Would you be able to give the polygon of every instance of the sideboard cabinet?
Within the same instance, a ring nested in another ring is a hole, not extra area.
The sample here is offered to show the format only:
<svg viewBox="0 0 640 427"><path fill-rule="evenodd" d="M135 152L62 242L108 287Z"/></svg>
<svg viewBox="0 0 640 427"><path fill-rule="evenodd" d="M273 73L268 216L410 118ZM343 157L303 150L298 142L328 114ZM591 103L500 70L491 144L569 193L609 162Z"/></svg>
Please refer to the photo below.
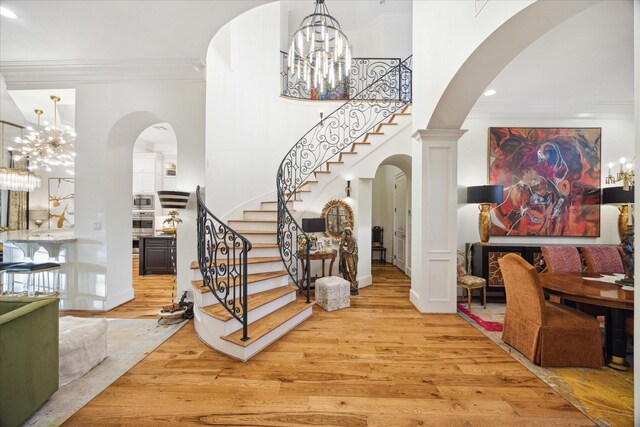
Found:
<svg viewBox="0 0 640 427"><path fill-rule="evenodd" d="M545 268L540 246L528 245L494 244L483 245L479 243L467 243L466 248L466 253L471 255L471 275L485 278L487 282L487 290L500 290L504 288L504 283L498 260L509 253L514 253L521 256L528 262L536 267L541 273Z"/></svg>

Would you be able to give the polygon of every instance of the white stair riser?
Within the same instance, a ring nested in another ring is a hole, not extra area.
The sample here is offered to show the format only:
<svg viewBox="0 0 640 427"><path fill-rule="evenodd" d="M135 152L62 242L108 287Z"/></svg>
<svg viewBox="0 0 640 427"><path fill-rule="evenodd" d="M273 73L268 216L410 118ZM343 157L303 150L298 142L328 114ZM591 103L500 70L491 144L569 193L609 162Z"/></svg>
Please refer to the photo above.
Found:
<svg viewBox="0 0 640 427"><path fill-rule="evenodd" d="M247 347L242 347L227 341L220 338L224 327L220 321L215 322L209 321L214 319L198 310L194 310L195 315L194 322L196 333L203 342L216 350L242 361L246 361L251 357L287 333L312 315L312 310L313 304L309 304L308 308L281 325Z"/></svg>
<svg viewBox="0 0 640 427"><path fill-rule="evenodd" d="M248 322L250 324L275 311L283 307L296 299L296 293L292 292L268 303L249 311ZM212 320L224 323L224 331L223 335L228 335L242 328L240 322L234 319L224 322L214 318Z"/></svg>
<svg viewBox="0 0 640 427"><path fill-rule="evenodd" d="M249 295L280 287L285 286L290 282L290 278L287 274L283 276L277 277L248 284L247 289ZM194 299L197 303L197 306L204 306L216 304L218 303L217 298L212 295L211 292L202 293L194 292Z"/></svg>
<svg viewBox="0 0 640 427"><path fill-rule="evenodd" d="M254 234L248 233L243 235L252 243L262 243L277 244L277 236L274 229L274 234ZM252 253L253 256L257 256L256 255Z"/></svg>
<svg viewBox="0 0 640 427"><path fill-rule="evenodd" d="M279 260L280 261L258 263L252 264L248 264L248 274L253 274L269 272L277 271L285 269L283 262ZM195 270L192 270L192 280L199 280L203 278L199 269Z"/></svg>
<svg viewBox="0 0 640 427"><path fill-rule="evenodd" d="M261 202L261 209L272 210L277 210L278 206L278 205L277 201L270 201L266 202ZM287 202L287 206L291 211L291 209L295 209L295 205L293 200L289 200L291 201ZM299 200L298 203L300 202Z"/></svg>
<svg viewBox="0 0 640 427"><path fill-rule="evenodd" d="M243 219L248 220L277 220L277 212L263 211L245 211L243 214Z"/></svg>
<svg viewBox="0 0 640 427"><path fill-rule="evenodd" d="M236 230L249 230L270 231L275 232L277 229L277 224L274 222L246 222L233 220L229 220L229 226Z"/></svg>

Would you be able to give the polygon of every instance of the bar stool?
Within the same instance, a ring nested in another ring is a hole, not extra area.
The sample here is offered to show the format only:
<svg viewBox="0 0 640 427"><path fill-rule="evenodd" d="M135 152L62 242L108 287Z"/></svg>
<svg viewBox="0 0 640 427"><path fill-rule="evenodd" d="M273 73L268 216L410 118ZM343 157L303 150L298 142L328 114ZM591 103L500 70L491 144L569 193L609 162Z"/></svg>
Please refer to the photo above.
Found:
<svg viewBox="0 0 640 427"><path fill-rule="evenodd" d="M7 269L21 263L22 262L0 262L0 295L2 295L6 293L8 293L8 289L6 290L5 291L4 285L5 281L4 279L5 273ZM13 293L13 289L11 289L11 293Z"/></svg>
<svg viewBox="0 0 640 427"><path fill-rule="evenodd" d="M42 291L46 293L54 293L59 291L59 276L60 264L48 262L42 263L24 262L8 267L5 271L9 278L9 285L13 292L14 288L14 274L20 274L29 275L26 284L26 290L29 295L35 294L36 290L36 278L41 278ZM57 272L54 277L53 288L49 279L49 272L53 271ZM38 290L40 290L40 286L38 286Z"/></svg>

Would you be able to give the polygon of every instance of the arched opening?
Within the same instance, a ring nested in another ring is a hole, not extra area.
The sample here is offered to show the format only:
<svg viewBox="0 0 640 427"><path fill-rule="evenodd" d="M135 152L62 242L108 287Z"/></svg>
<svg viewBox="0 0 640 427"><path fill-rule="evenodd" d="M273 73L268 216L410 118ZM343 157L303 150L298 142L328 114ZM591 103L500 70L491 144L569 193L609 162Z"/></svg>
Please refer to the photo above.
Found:
<svg viewBox="0 0 640 427"><path fill-rule="evenodd" d="M108 232L107 237L107 269L109 273L109 279L107 293L126 294L126 299L130 300L134 298L132 283L132 200L133 178L133 152L136 141L146 128L165 122L158 115L147 111L139 111L130 113L119 119L109 132L107 142L107 168L112 172L113 180L107 188L107 199L109 203L106 208L106 221Z"/></svg>

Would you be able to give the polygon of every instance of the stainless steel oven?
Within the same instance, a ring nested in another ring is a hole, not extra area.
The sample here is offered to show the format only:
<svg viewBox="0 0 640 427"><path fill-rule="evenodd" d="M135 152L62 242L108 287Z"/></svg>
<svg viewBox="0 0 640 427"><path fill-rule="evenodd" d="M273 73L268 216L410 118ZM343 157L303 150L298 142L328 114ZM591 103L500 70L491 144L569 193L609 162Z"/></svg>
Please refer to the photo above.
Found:
<svg viewBox="0 0 640 427"><path fill-rule="evenodd" d="M153 212L134 212L132 220L133 236L142 236L153 235L155 230L155 217Z"/></svg>
<svg viewBox="0 0 640 427"><path fill-rule="evenodd" d="M155 194L137 194L133 196L133 210L154 210L155 200Z"/></svg>

